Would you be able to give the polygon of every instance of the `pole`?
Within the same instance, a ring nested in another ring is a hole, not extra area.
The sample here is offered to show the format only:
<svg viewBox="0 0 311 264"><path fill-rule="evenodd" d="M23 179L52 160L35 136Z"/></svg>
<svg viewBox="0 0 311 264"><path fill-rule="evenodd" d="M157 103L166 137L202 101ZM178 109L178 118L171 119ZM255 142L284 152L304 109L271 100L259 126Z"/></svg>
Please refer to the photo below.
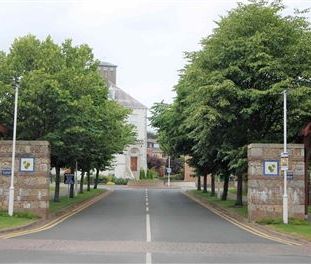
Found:
<svg viewBox="0 0 311 264"><path fill-rule="evenodd" d="M78 168L78 163L76 160L75 165L75 196L77 196L78 192L78 182L77 178Z"/></svg>
<svg viewBox="0 0 311 264"><path fill-rule="evenodd" d="M289 168L284 168L284 182L283 201L283 222L284 224L288 224L288 204L287 185L287 169ZM284 155L287 155L287 92L285 89L283 93L284 99L284 126L283 124L284 130L284 151L283 149Z"/></svg>
<svg viewBox="0 0 311 264"><path fill-rule="evenodd" d="M15 162L16 142L16 132L17 120L18 100L18 95L19 83L20 78L16 79L14 79L15 89L15 96L14 115L13 135L12 155L11 175L9 193L9 197L8 212L9 216L12 216L14 211L14 180Z"/></svg>
<svg viewBox="0 0 311 264"><path fill-rule="evenodd" d="M217 196L219 200L221 196L220 189L220 177L218 174L217 178L217 182L218 184L217 185L218 187Z"/></svg>
<svg viewBox="0 0 311 264"><path fill-rule="evenodd" d="M170 156L168 156L168 187L170 187L170 179L171 167L170 160Z"/></svg>

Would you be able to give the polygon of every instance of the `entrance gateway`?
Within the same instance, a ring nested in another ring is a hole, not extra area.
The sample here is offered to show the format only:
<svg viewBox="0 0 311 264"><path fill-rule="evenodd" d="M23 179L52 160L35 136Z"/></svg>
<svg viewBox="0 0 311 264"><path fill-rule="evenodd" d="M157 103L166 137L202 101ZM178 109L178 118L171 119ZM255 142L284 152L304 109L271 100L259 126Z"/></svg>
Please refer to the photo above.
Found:
<svg viewBox="0 0 311 264"><path fill-rule="evenodd" d="M281 154L283 150L283 144L252 144L248 146L248 213L250 221L255 221L274 218L282 218L283 208L284 176L281 167ZM303 144L288 144L288 169L287 182L288 204L288 209L289 217L303 219L307 213L305 210L305 150Z"/></svg>
<svg viewBox="0 0 311 264"><path fill-rule="evenodd" d="M49 200L49 182L50 160L50 155L49 142L45 141L16 141L15 173L14 171L14 186L15 190L14 195L14 212L31 212L39 216L44 218L48 216ZM0 140L0 210L7 210L8 206L9 189L11 173L12 149L12 141Z"/></svg>

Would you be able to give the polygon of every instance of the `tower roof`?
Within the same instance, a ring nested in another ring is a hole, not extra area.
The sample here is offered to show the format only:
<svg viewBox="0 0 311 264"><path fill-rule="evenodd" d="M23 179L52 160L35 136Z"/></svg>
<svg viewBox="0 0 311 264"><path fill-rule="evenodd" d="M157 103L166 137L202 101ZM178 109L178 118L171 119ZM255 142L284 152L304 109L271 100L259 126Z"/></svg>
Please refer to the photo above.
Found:
<svg viewBox="0 0 311 264"><path fill-rule="evenodd" d="M147 109L147 107L135 99L120 88L114 85L113 85L109 87L112 90L114 99L115 100L125 107L132 109Z"/></svg>
<svg viewBox="0 0 311 264"><path fill-rule="evenodd" d="M115 67L115 68L118 66L111 63L103 61L101 61L99 65L105 67L105 66L108 67Z"/></svg>

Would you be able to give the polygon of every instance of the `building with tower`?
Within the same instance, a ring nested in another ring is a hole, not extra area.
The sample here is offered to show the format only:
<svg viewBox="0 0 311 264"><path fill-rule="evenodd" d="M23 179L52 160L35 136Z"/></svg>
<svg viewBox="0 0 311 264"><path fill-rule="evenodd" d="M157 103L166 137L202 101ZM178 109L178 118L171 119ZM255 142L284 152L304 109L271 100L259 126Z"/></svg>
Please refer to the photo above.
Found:
<svg viewBox="0 0 311 264"><path fill-rule="evenodd" d="M128 108L132 111L128 118L128 122L135 126L137 136L136 143L127 147L122 154L117 154L113 163L112 169L110 171L106 171L105 174L112 174L118 178L139 178L139 171L142 169L147 171L147 107L142 104L116 85L116 73L117 66L107 62L101 62L99 69L102 76L107 82L109 90L109 99L117 101L121 105Z"/></svg>

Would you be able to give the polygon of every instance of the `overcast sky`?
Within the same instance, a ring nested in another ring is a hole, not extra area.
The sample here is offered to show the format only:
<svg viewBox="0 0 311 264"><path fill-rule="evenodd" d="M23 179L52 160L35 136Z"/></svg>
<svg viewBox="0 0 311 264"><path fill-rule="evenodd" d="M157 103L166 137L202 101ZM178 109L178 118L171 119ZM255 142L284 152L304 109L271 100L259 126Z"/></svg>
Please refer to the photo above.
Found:
<svg viewBox="0 0 311 264"><path fill-rule="evenodd" d="M76 45L86 43L91 46L97 59L118 65L117 72L117 85L123 89L148 107L159 101L171 102L174 96L172 89L178 80L178 70L182 69L185 63L184 52L198 50L200 46L200 40L210 34L215 26L214 21L225 15L227 11L236 6L236 0L119 0L99 1L91 0L81 1L51 0L0 0L0 49L7 52L14 38L31 33L42 39L49 35L59 44L66 38L71 38ZM311 7L311 0L286 0L285 4L288 8L287 12L292 13L293 8L306 8Z"/></svg>

